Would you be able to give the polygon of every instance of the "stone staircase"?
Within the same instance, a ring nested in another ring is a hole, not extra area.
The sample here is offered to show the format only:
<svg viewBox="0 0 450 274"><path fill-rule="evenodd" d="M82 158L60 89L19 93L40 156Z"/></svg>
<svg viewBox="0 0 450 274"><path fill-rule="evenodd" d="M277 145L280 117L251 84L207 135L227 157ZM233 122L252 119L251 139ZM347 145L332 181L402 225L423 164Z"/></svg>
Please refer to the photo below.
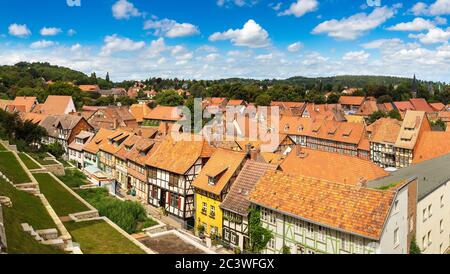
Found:
<svg viewBox="0 0 450 274"><path fill-rule="evenodd" d="M26 223L22 223L21 225L24 232L29 234L37 241L44 245L48 245L61 250L65 250L66 246L64 240L60 239L58 236L58 230L54 228L50 229L38 230L34 230L34 228L28 224Z"/></svg>

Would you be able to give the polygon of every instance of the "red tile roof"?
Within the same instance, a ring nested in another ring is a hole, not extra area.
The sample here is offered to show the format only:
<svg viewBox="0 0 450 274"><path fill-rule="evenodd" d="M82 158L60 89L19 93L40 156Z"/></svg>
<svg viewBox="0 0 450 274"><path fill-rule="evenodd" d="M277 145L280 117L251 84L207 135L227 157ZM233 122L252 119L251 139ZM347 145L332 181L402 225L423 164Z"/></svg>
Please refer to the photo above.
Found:
<svg viewBox="0 0 450 274"><path fill-rule="evenodd" d="M364 103L365 99L365 97L361 96L341 96L339 100L339 103L342 105L347 105L360 106Z"/></svg>

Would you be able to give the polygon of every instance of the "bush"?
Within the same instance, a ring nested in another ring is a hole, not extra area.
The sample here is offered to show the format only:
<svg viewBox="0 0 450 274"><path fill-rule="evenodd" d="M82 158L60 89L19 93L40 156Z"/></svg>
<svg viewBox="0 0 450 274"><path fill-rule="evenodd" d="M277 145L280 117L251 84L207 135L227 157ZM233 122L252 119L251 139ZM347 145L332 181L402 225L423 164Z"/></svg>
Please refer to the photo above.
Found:
<svg viewBox="0 0 450 274"><path fill-rule="evenodd" d="M129 234L137 233L138 232L145 228L153 226L157 224L157 222L150 218L149 219L143 206L137 202L127 201L124 202L110 196L107 190L103 188L80 190L77 193L96 208L101 216L105 216L115 223Z"/></svg>

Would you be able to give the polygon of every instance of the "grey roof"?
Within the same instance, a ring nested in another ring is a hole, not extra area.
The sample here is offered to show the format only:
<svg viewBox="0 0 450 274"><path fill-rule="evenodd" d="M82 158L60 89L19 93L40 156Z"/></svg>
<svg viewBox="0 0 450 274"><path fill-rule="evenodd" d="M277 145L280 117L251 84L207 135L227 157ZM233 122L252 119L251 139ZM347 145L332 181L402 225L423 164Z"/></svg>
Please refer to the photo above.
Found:
<svg viewBox="0 0 450 274"><path fill-rule="evenodd" d="M269 170L276 170L277 166L269 164L257 162L252 160L247 161L230 190L225 199L220 206L223 209L228 210L243 216L247 216L250 203L248 199L248 195L253 189L256 185L260 178Z"/></svg>
<svg viewBox="0 0 450 274"><path fill-rule="evenodd" d="M416 178L418 178L418 200L421 200L438 188L450 180L450 154L442 156L405 168L399 170L386 177L371 181L368 184L369 187L376 188L386 186L406 180Z"/></svg>
<svg viewBox="0 0 450 274"><path fill-rule="evenodd" d="M40 125L46 129L49 136L56 137L58 137L58 132L57 128L60 123L62 127L62 128L70 131L71 130L84 118L79 116L71 115L49 115L51 116L47 116L44 120L43 119Z"/></svg>

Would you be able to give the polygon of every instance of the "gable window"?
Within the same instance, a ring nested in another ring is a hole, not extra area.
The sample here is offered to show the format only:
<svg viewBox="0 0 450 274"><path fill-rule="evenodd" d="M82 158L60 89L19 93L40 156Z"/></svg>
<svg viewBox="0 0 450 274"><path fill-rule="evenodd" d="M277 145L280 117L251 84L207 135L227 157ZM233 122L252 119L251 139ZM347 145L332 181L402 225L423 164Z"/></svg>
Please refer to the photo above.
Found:
<svg viewBox="0 0 450 274"><path fill-rule="evenodd" d="M215 208L216 207L212 206L210 208L210 217L214 219L216 215L215 214Z"/></svg>
<svg viewBox="0 0 450 274"><path fill-rule="evenodd" d="M207 213L207 205L204 201L202 204L202 214L206 215Z"/></svg>

